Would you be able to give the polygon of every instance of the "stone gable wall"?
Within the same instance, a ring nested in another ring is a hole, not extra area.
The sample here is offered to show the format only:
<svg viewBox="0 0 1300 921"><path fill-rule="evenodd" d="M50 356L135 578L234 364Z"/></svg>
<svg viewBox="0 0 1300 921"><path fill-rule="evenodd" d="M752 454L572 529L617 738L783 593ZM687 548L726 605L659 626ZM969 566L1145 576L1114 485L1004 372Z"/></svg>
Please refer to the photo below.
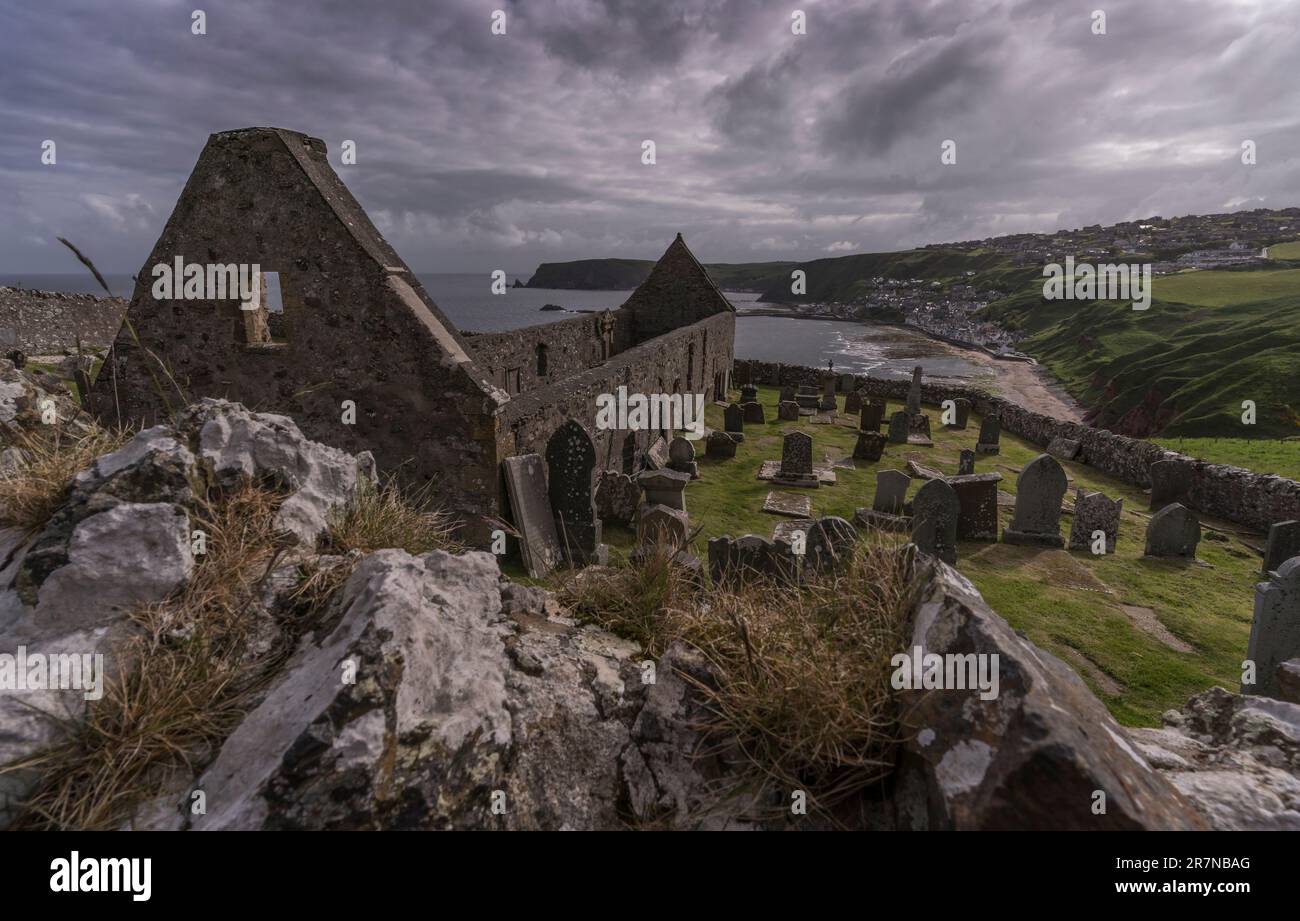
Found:
<svg viewBox="0 0 1300 921"><path fill-rule="evenodd" d="M1205 462L1162 448L1150 442L1043 415L976 388L923 384L923 401L936 406L947 399L967 398L977 414L1000 413L1002 429L1043 448L1057 437L1077 440L1081 445L1079 460L1113 477L1140 488L1150 488L1149 466L1156 461L1173 461L1188 468L1188 506L1206 514L1265 532L1275 522L1300 518L1300 483L1280 476L1259 474L1242 468ZM755 382L773 385L819 384L823 369L739 359L735 364L748 366ZM910 380L889 380L855 374L856 384L872 395L904 400L910 385Z"/></svg>
<svg viewBox="0 0 1300 921"><path fill-rule="evenodd" d="M83 349L105 349L110 345L120 329L127 306L126 299L82 294L30 290L0 286L0 352L18 349L29 355L53 355L76 350L79 338Z"/></svg>

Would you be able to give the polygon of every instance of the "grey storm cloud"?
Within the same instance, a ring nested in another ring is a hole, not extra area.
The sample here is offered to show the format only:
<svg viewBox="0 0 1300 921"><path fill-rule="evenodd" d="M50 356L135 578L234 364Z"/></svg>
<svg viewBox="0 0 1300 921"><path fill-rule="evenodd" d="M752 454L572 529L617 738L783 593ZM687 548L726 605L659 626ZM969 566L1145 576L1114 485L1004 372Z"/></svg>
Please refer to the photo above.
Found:
<svg viewBox="0 0 1300 921"><path fill-rule="evenodd" d="M69 236L110 272L135 272L153 245L208 134L232 128L275 124L325 138L336 169L408 263L426 271L528 270L541 261L607 256L654 258L678 230L706 261L802 259L1140 217L1300 204L1300 89L1294 82L1295 49L1300 46L1300 0L1116 0L1094 5L1065 0L674 0L392 0L382 3L179 0L0 0L0 273L79 272L54 237ZM1244 167L1237 156L1245 138L1258 143L1259 164ZM344 167L337 156L343 139L356 141L359 162ZM957 141L957 165L940 164L940 143ZM190 34L191 11L207 14L207 35ZM57 165L41 164L41 143L57 141ZM1106 10L1107 34L1092 34L1090 12ZM657 164L641 164L644 140L656 142ZM807 35L790 30L795 9L806 14ZM506 15L506 35L491 34L493 11Z"/></svg>

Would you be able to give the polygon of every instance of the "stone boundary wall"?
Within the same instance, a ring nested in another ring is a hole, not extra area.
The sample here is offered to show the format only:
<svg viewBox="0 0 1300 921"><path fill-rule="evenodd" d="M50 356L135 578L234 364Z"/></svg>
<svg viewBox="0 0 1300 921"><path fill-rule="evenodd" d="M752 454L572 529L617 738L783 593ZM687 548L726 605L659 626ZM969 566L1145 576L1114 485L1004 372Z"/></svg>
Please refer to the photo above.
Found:
<svg viewBox="0 0 1300 921"><path fill-rule="evenodd" d="M1259 474L1239 467L1204 462L1160 447L1152 443L1040 414L976 388L957 386L922 385L924 402L938 406L943 400L967 398L980 416L997 412L1006 431L1044 448L1056 437L1076 440L1082 446L1077 460L1141 489L1151 487L1149 468L1155 461L1172 461L1186 468L1189 508L1263 532L1278 521L1300 519L1300 483L1280 476ZM818 384L825 369L740 359L735 366L748 365L753 382L774 385ZM888 380L862 375L851 375L865 393L901 401L906 397L911 380Z"/></svg>
<svg viewBox="0 0 1300 921"><path fill-rule="evenodd" d="M509 392L507 371L517 371L519 392L526 393L602 364L607 358L602 349L602 326L609 323L608 349L613 355L630 345L631 315L621 309L569 317L552 323L545 323L499 332L463 333L476 362L498 387ZM540 377L537 373L537 348L540 344L546 346L547 375Z"/></svg>
<svg viewBox="0 0 1300 921"><path fill-rule="evenodd" d="M52 355L76 350L78 335L83 348L106 348L111 345L121 326L127 307L126 299L90 295L0 287L0 353L19 348L28 355Z"/></svg>

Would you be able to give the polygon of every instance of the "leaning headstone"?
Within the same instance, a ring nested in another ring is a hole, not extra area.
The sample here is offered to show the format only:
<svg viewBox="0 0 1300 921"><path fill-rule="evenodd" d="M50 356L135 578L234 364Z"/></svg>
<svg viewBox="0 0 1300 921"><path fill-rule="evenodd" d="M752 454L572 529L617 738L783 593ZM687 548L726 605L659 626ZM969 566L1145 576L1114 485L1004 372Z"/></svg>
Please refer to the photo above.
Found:
<svg viewBox="0 0 1300 921"><path fill-rule="evenodd" d="M683 549L686 545L690 530L688 514L683 510L663 505L643 505L637 517L637 548L643 551L660 545L668 547L674 552Z"/></svg>
<svg viewBox="0 0 1300 921"><path fill-rule="evenodd" d="M733 437L734 442L744 442L744 412L738 404L732 402L724 411L724 430Z"/></svg>
<svg viewBox="0 0 1300 921"><path fill-rule="evenodd" d="M955 405L954 422L946 424L946 428L953 430L964 430L967 428L970 410L972 405L970 399L959 398L953 401Z"/></svg>
<svg viewBox="0 0 1300 921"><path fill-rule="evenodd" d="M849 561L857 535L856 530L850 522L838 516L825 516L818 520L808 529L806 538L804 560L805 569L817 572L827 572L844 565Z"/></svg>
<svg viewBox="0 0 1300 921"><path fill-rule="evenodd" d="M1047 448L1048 453L1062 460L1072 461L1076 459L1081 448L1080 442L1076 440L1058 436L1050 441Z"/></svg>
<svg viewBox="0 0 1300 921"><path fill-rule="evenodd" d="M958 497L959 509L957 524L957 538L967 540L996 541L998 536L998 506L997 502L998 484L1002 479L1001 473L991 473L960 475L946 479Z"/></svg>
<svg viewBox="0 0 1300 921"><path fill-rule="evenodd" d="M888 439L889 443L902 444L907 443L909 435L909 418L906 412L900 411L892 415L890 419Z"/></svg>
<svg viewBox="0 0 1300 921"><path fill-rule="evenodd" d="M1150 510L1155 511L1174 503L1187 504L1191 482L1192 466L1189 462L1174 460L1164 460L1153 463L1148 470L1151 483Z"/></svg>
<svg viewBox="0 0 1300 921"><path fill-rule="evenodd" d="M925 483L912 500L913 511L911 537L913 543L923 552L936 556L951 565L956 563L956 540L960 506L958 497L952 486L945 480L932 480Z"/></svg>
<svg viewBox="0 0 1300 921"><path fill-rule="evenodd" d="M715 430L706 438L706 456L711 459L729 459L735 457L737 444L732 435L725 432L720 432Z"/></svg>
<svg viewBox="0 0 1300 921"><path fill-rule="evenodd" d="M979 436L976 448L977 454L994 455L1000 454L1000 433L1001 429L1000 418L995 414L991 413L982 418Z"/></svg>
<svg viewBox="0 0 1300 921"><path fill-rule="evenodd" d="M923 370L921 366L915 366L912 379L907 396L906 411L909 415L919 414L921 410L922 395L921 391Z"/></svg>
<svg viewBox="0 0 1300 921"><path fill-rule="evenodd" d="M687 474L668 469L645 471L637 475L637 484L643 490L646 505L662 504L685 512L684 494L691 477Z"/></svg>
<svg viewBox="0 0 1300 921"><path fill-rule="evenodd" d="M1092 550L1094 543L1093 534L1099 531L1105 534L1105 554L1115 553L1123 503L1123 498L1112 500L1100 492L1087 493L1077 488L1068 547L1073 550Z"/></svg>
<svg viewBox="0 0 1300 921"><path fill-rule="evenodd" d="M815 488L819 486L819 480L812 467L812 438L804 432L797 431L786 433L783 437L782 454L780 467L772 482L782 485L798 486Z"/></svg>
<svg viewBox="0 0 1300 921"><path fill-rule="evenodd" d="M958 475L968 475L975 473L975 453L968 449L961 449L959 457L959 462Z"/></svg>
<svg viewBox="0 0 1300 921"><path fill-rule="evenodd" d="M1282 663L1300 656L1300 557L1294 557L1279 565L1273 578L1256 584L1254 611L1246 659L1254 663L1256 684L1242 686L1242 692L1271 697L1279 697L1278 669Z"/></svg>
<svg viewBox="0 0 1300 921"><path fill-rule="evenodd" d="M539 454L527 454L504 459L502 463L514 525L520 536L520 551L523 564L531 578L542 578L555 569L564 559L558 539L547 490L545 466Z"/></svg>
<svg viewBox="0 0 1300 921"><path fill-rule="evenodd" d="M883 421L886 405L884 401L868 398L861 408L859 428L861 431L878 432Z"/></svg>
<svg viewBox="0 0 1300 921"><path fill-rule="evenodd" d="M626 524L632 523L641 499L641 490L633 477L614 470L602 470L599 477L596 493L597 514L602 521Z"/></svg>
<svg viewBox="0 0 1300 921"><path fill-rule="evenodd" d="M606 551L601 543L602 527L595 508L593 483L596 455L594 443L580 423L572 419L560 426L548 441L546 453L548 491L560 543L571 563L579 565L602 561Z"/></svg>
<svg viewBox="0 0 1300 921"><path fill-rule="evenodd" d="M1048 454L1041 454L1023 468L1018 478L1014 513L1011 525L1003 531L1003 541L1014 544L1061 548L1065 545L1060 530L1061 503L1068 486L1067 477L1059 462Z"/></svg>
<svg viewBox="0 0 1300 921"><path fill-rule="evenodd" d="M687 473L693 479L698 479L698 468L694 445L689 439L680 436L674 438L668 445L668 468L678 472Z"/></svg>
<svg viewBox="0 0 1300 921"><path fill-rule="evenodd" d="M646 466L650 469L661 469L667 467L669 461L668 444L665 438L657 437L645 455Z"/></svg>
<svg viewBox="0 0 1300 921"><path fill-rule="evenodd" d="M883 435L877 432L859 431L857 441L853 454L854 459L874 462L880 460L888 439Z"/></svg>
<svg viewBox="0 0 1300 921"><path fill-rule="evenodd" d="M872 509L858 508L855 513L854 521L865 527L894 532L907 532L911 525L911 518L903 514L906 501L906 493L912 478L897 470L884 470L877 473L875 494Z"/></svg>
<svg viewBox="0 0 1300 921"><path fill-rule="evenodd" d="M1164 507L1152 517L1147 527L1145 555L1155 557L1172 557L1194 559L1201 532L1198 515L1178 502Z"/></svg>
<svg viewBox="0 0 1300 921"><path fill-rule="evenodd" d="M744 403L757 402L758 398L758 392L757 387L751 384L747 384L741 387L741 394L740 401L743 407Z"/></svg>
<svg viewBox="0 0 1300 921"><path fill-rule="evenodd" d="M798 421L799 417L799 406L795 401L783 401L778 405L778 419L782 421Z"/></svg>
<svg viewBox="0 0 1300 921"><path fill-rule="evenodd" d="M741 404L743 416L743 422L747 424L766 424L764 409L761 403L750 401Z"/></svg>
<svg viewBox="0 0 1300 921"><path fill-rule="evenodd" d="M844 413L847 415L855 415L860 414L862 406L862 397L860 392L856 391L850 391L845 398Z"/></svg>
<svg viewBox="0 0 1300 921"><path fill-rule="evenodd" d="M1274 523L1269 529L1262 571L1266 574L1275 571L1289 558L1300 555L1300 521L1293 520Z"/></svg>

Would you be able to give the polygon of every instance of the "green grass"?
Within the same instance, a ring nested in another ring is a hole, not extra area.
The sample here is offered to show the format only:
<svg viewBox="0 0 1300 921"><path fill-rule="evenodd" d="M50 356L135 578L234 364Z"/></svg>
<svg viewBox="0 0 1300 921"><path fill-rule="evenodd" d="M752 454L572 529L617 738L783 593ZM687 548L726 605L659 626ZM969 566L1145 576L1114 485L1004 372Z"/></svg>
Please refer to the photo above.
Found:
<svg viewBox="0 0 1300 921"><path fill-rule="evenodd" d="M1099 558L1087 553L1032 549L998 543L962 542L957 568L973 582L998 613L1037 644L1070 663L1122 724L1156 725L1163 710L1184 705L1188 697L1216 684L1236 689L1252 616L1252 588L1258 577L1259 557L1242 542L1261 544L1261 536L1231 534L1226 542L1203 539L1197 552L1205 566L1142 559L1148 502L1142 492L1081 465L1064 463L1073 484L1125 499L1117 554ZM755 478L763 460L780 458L781 433L797 427L813 436L815 462L850 455L857 438L853 422L845 415L836 426L776 421L777 389L760 386L759 398L770 421L765 426L748 425L735 459L715 461L699 456L700 476L687 490L686 503L693 527L700 529L692 550L706 560L709 537L752 533L768 536L781 518L760 511L770 485ZM837 471L837 485L810 490L814 515L838 515L851 519L855 508L870 506L878 469L904 469L909 456L947 473L955 473L960 449L973 446L980 422L974 418L966 431L948 432L937 425L938 413L930 410L935 448L889 445L881 462ZM1004 432L1001 455L977 460L977 471L1003 474L1002 491L1016 493L1016 470L1039 453L1039 449ZM1179 652L1135 625L1120 605L1147 606L1174 636L1193 647L1193 652ZM623 552L631 548L632 536L625 528L606 528L606 541ZM722 428L721 407L709 405L705 421L713 428ZM1001 508L1001 525L1009 523L1011 508ZM1062 517L1062 532L1068 535L1069 515ZM911 494L924 482L914 478Z"/></svg>
<svg viewBox="0 0 1300 921"><path fill-rule="evenodd" d="M1297 295L1300 291L1300 269L1280 269L1276 270L1235 271L1205 270L1158 277L1154 281L1154 297L1163 301L1183 303L1197 306L1220 307Z"/></svg>
<svg viewBox="0 0 1300 921"><path fill-rule="evenodd" d="M1258 473L1275 474L1300 481L1300 440L1223 438L1154 438L1162 447L1213 463L1226 464L1242 467Z"/></svg>
<svg viewBox="0 0 1300 921"><path fill-rule="evenodd" d="M1268 249L1270 259L1278 259L1283 260L1296 259L1300 259L1300 241L1294 241L1270 246Z"/></svg>

